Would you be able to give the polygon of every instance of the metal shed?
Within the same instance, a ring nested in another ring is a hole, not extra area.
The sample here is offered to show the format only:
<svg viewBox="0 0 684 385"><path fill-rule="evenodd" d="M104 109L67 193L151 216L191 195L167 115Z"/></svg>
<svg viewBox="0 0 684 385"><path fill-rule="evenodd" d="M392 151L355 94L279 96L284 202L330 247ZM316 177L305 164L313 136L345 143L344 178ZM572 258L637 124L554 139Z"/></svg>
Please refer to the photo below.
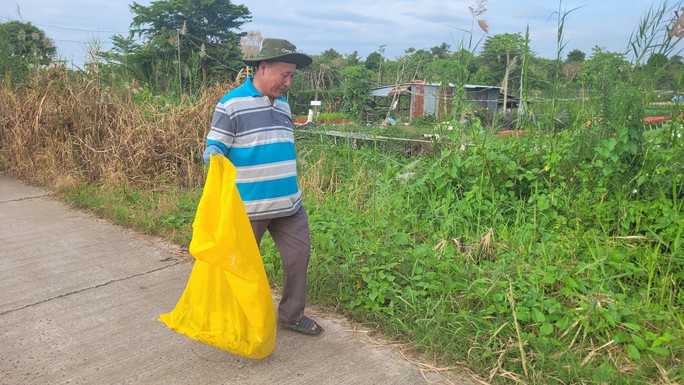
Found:
<svg viewBox="0 0 684 385"><path fill-rule="evenodd" d="M409 120L429 115L439 118L444 118L451 114L451 107L455 86L450 83L448 87L442 87L441 83L427 83L420 81L414 81L398 85L381 87L370 90L369 95L375 102L375 98L391 98L396 105L391 105L386 108L402 112L399 108L400 98L408 98L408 116ZM481 108L486 110L493 115L503 105L503 95L501 87L478 85L469 85L464 85L466 99L476 104ZM517 99L507 95L509 109L517 107Z"/></svg>

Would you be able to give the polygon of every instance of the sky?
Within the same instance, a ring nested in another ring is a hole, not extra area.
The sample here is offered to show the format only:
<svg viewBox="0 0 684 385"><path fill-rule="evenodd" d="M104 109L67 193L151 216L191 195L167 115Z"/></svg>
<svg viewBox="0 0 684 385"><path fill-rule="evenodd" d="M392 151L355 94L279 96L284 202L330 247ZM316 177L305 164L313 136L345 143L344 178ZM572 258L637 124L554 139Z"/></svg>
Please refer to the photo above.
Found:
<svg viewBox="0 0 684 385"><path fill-rule="evenodd" d="M651 7L657 8L661 3L684 5L681 0L485 0L486 11L475 18L486 21L490 31L486 34L473 22L474 18L469 8L477 6L478 0L437 1L433 0L340 0L330 4L320 0L233 0L233 4L243 4L251 11L252 20L242 25L241 32L259 31L263 37L284 38L295 44L300 51L313 55L317 55L331 48L344 55L356 52L363 60L372 52L383 50L383 56L390 60L403 56L408 48L426 49L446 43L454 50L461 47L477 52L487 36L508 33L523 34L529 28L531 48L540 57L555 59L558 51L557 27L559 14L565 18L563 24L563 59L572 50L579 49L589 57L593 47L597 46L611 52L625 52L632 34ZM129 8L131 0L0 0L0 22L19 20L32 23L43 30L56 44L59 57L71 65L79 68L87 57L86 48L97 41L105 51L111 48L111 35L127 35L133 16ZM138 4L149 5L152 0L139 0Z"/></svg>

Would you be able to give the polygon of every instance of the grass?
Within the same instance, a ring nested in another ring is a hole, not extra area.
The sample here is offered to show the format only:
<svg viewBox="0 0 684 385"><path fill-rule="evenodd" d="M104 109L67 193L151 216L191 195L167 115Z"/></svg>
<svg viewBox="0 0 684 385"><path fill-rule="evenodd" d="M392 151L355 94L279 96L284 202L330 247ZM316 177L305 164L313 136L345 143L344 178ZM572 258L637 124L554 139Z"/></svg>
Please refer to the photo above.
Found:
<svg viewBox="0 0 684 385"><path fill-rule="evenodd" d="M66 200L79 208L88 210L115 223L144 233L162 237L171 242L188 247L192 234L191 226L202 189L174 189L172 185L152 193L148 190L132 187L118 187L114 188L93 184L84 183L67 187L60 191Z"/></svg>
<svg viewBox="0 0 684 385"><path fill-rule="evenodd" d="M680 208L675 209L674 229L666 248L647 228L658 225L659 213L636 221L623 218L631 206L656 203L647 198L635 201L618 194L603 194L602 168L579 170L581 164L552 163L558 157L568 160L582 143L568 136L560 141L536 138L501 141L480 137L470 152L422 158L413 179L403 182L396 177L408 160L386 158L375 149L331 148L325 143L303 143L321 173L328 162L336 164L335 173L348 183L335 184L334 191L319 191L310 206L317 263L311 277L312 291L319 301L345 309L346 313L438 356L446 364L466 361L480 372L493 374L487 381L507 379L542 383L595 382L643 383L676 381L681 375L676 368L681 364L681 321L682 291L678 288L682 270L679 230L684 226ZM530 149L544 146L550 151L528 156L527 164L516 165ZM321 154L313 155L314 146L320 146ZM356 180L373 181L360 186ZM318 175L315 180L327 180L326 176ZM647 161L661 162L659 157Z"/></svg>

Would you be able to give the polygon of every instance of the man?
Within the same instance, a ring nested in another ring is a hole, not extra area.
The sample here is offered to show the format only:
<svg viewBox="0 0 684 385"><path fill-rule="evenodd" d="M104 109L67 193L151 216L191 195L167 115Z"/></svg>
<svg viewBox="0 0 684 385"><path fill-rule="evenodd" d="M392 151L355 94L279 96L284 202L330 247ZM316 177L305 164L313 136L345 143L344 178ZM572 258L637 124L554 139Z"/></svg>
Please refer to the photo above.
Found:
<svg viewBox="0 0 684 385"><path fill-rule="evenodd" d="M307 291L307 270L310 253L310 233L307 214L302 205L302 193L297 184L293 126L290 108L283 95L291 83L297 69L306 67L313 61L310 57L296 51L296 47L286 40L265 38L259 54L255 57L244 59L245 64L256 67L255 75L247 79L243 85L227 93L216 106L203 157L206 164L211 154L219 154L227 157L237 169L236 185L247 212L258 245L267 229L280 252L283 269L283 284L282 297L278 307L278 323L282 327L313 335L320 334L323 330L316 322L304 315Z"/></svg>

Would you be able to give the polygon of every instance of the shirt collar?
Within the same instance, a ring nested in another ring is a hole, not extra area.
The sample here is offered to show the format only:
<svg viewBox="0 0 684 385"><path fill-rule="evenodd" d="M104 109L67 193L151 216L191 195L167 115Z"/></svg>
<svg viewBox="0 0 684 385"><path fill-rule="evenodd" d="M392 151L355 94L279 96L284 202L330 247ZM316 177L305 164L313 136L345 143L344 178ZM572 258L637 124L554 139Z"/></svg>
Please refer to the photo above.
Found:
<svg viewBox="0 0 684 385"><path fill-rule="evenodd" d="M249 91L250 94L254 96L263 96L256 88L253 84L253 76L251 76L247 78L245 82L245 85Z"/></svg>

